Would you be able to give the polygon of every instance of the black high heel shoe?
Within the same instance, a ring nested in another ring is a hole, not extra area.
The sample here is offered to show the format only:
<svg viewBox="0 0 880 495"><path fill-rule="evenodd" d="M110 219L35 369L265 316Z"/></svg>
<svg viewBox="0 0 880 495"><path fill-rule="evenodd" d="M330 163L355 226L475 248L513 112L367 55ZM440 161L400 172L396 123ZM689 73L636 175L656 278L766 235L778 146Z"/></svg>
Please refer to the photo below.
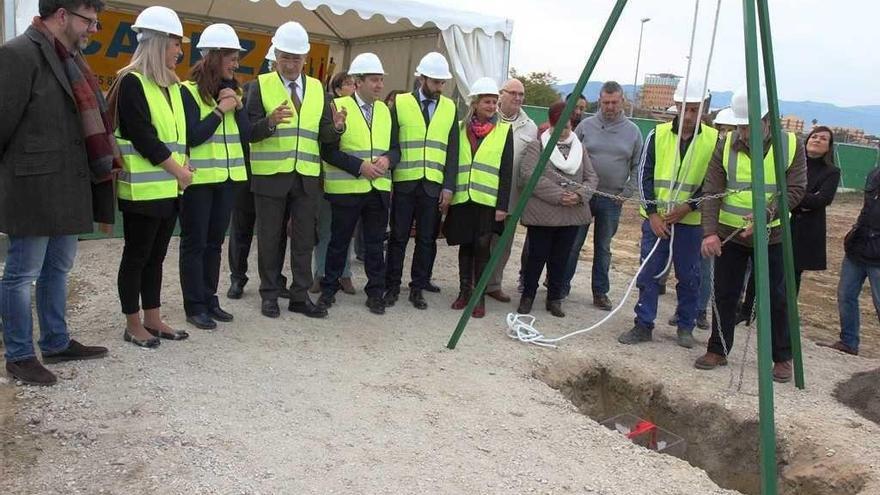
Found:
<svg viewBox="0 0 880 495"><path fill-rule="evenodd" d="M139 339L135 337L130 334L127 327L124 331L123 338L125 342L129 342L134 344L140 347L147 348L155 348L159 346L161 342L158 337L152 337L148 339Z"/></svg>

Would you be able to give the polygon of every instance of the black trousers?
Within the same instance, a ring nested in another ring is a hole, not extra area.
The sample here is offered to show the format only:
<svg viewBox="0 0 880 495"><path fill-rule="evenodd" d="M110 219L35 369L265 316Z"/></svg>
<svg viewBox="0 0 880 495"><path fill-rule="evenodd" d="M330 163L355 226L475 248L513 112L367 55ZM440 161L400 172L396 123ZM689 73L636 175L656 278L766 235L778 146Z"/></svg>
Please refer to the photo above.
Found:
<svg viewBox="0 0 880 495"><path fill-rule="evenodd" d="M722 255L715 260L714 282L715 300L719 315L713 311L712 332L707 351L724 356L724 343L730 353L733 345L737 304L744 285L744 275L748 262L752 257L752 248L732 243L728 243L722 250ZM772 352L774 362L781 362L790 360L792 356L787 319L786 297L784 283L782 249L781 244L772 244L768 248L769 262L770 300ZM723 345L721 338L722 334L725 340Z"/></svg>
<svg viewBox="0 0 880 495"><path fill-rule="evenodd" d="M230 277L233 282L239 282L243 285L247 283L248 259L254 235L256 216L254 200L254 195L250 190L249 184L236 185L235 202L231 216L228 249L228 259L230 271ZM283 257L277 271L281 272L279 284L282 287L287 287L287 280L283 273ZM287 235L280 237L279 250L283 254L287 249ZM283 224L287 224L288 219L286 216Z"/></svg>
<svg viewBox="0 0 880 495"><path fill-rule="evenodd" d="M395 191L392 199L391 216L391 234L388 245L387 258L386 290L399 289L401 285L407 244L410 236L411 227L415 219L416 235L411 270L411 288L424 289L429 283L437 248L436 244L441 216L438 206L438 198L429 196L421 185L409 192Z"/></svg>
<svg viewBox="0 0 880 495"><path fill-rule="evenodd" d="M385 231L388 224L389 211L379 191L373 190L367 194L350 195L357 200L344 203L331 201L332 216L331 221L331 237L327 251L324 277L321 282L322 292L325 296L331 296L339 290L339 279L342 275L350 243L359 220L362 225L364 237L364 264L368 282L365 287L365 293L370 297L382 297L385 289L386 267L383 249Z"/></svg>
<svg viewBox="0 0 880 495"><path fill-rule="evenodd" d="M220 307L217 295L222 248L234 201L237 184L231 181L221 183L196 185L188 187L183 194L180 216L181 229L179 262L180 280L184 301L184 309L187 316L207 313L209 309Z"/></svg>
<svg viewBox="0 0 880 495"><path fill-rule="evenodd" d="M160 296L161 292L163 263L166 256L168 246L177 221L177 214L164 218L148 216L129 212L123 212L124 247L117 280L119 296L123 313L129 315L139 313L141 301L144 311L161 307Z"/></svg>
<svg viewBox="0 0 880 495"><path fill-rule="evenodd" d="M314 180L318 178L304 178L297 175L293 186L285 196L279 197L255 194L255 208L257 216L258 246L258 266L260 274L260 295L263 300L275 300L279 297L282 286L280 284L285 250L279 250L282 238L288 235L285 220L289 216L292 226L290 249L292 280L290 288L290 298L292 302L305 302L308 298L308 291L314 281L311 266L312 254L317 238L317 221L320 197L320 193L308 194L305 189L303 181Z"/></svg>
<svg viewBox="0 0 880 495"><path fill-rule="evenodd" d="M548 278L548 300L564 300L565 278L565 270L569 254L573 246L580 226L562 226L558 227L538 226L528 226L528 253L523 272L523 289L522 296L534 298L536 294L540 277L545 265L547 266Z"/></svg>

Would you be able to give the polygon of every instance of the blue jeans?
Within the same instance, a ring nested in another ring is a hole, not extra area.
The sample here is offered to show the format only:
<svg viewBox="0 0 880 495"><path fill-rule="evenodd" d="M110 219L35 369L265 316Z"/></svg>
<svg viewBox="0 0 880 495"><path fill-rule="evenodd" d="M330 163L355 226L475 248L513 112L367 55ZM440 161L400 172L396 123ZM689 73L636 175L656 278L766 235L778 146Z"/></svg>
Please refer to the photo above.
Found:
<svg viewBox="0 0 880 495"><path fill-rule="evenodd" d="M880 321L880 267L871 266L854 260L848 256L844 256L842 264L837 294L838 300L838 306L841 328L840 339L843 343L854 350L858 350L859 344L860 315L859 310L859 296L866 277L870 284L873 303Z"/></svg>
<svg viewBox="0 0 880 495"><path fill-rule="evenodd" d="M331 235L331 216L332 211L330 203L327 199L321 198L319 207L318 220L318 241L314 249L313 258L313 268L315 280L320 280L324 276L327 248L329 244ZM351 278L350 264L352 247L350 248L348 257L346 259L342 276L344 278Z"/></svg>
<svg viewBox="0 0 880 495"><path fill-rule="evenodd" d="M41 336L38 344L44 355L64 351L69 345L69 335L65 319L67 296L67 276L72 267L76 255L77 239L76 235L48 237L10 237L4 275L0 284L0 315L3 321L3 332L6 349L5 356L7 362L15 362L35 357L33 342L33 327L31 303L31 284L36 281L36 304Z"/></svg>
<svg viewBox="0 0 880 495"><path fill-rule="evenodd" d="M700 249L702 241L702 230L700 226L678 224L674 226L673 253L673 264L676 278L677 310L679 328L692 330L697 316L700 287ZM635 310L635 324L653 330L658 305L660 282L654 277L662 271L668 260L670 245L670 240L662 240L638 277L639 298ZM643 263L657 240L648 220L644 220L642 226L641 254L640 259Z"/></svg>
<svg viewBox="0 0 880 495"><path fill-rule="evenodd" d="M702 257L700 263L700 286L698 303L697 308L698 311L707 311L711 295L711 271L712 267L711 262L711 258L706 257Z"/></svg>
<svg viewBox="0 0 880 495"><path fill-rule="evenodd" d="M621 212L621 206L611 199L599 196L593 196L590 201L590 207L593 218L594 230L594 246L591 284L593 296L605 295L610 291L609 272L611 261L611 241L617 230ZM571 287L571 283L576 271L580 253L588 233L589 225L579 227L577 235L568 260L564 281L563 294L568 295Z"/></svg>

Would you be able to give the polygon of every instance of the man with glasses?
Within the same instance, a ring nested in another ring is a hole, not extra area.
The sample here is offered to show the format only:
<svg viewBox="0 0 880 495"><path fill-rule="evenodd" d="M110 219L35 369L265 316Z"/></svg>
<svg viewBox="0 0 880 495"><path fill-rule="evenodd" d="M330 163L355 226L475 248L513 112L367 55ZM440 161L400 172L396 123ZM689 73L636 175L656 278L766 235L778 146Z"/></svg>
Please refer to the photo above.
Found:
<svg viewBox="0 0 880 495"><path fill-rule="evenodd" d="M6 369L11 378L30 385L52 385L57 381L55 375L41 364L34 351L31 299L31 284L36 281L37 312L40 328L39 345L44 363L100 358L106 355L107 348L85 346L71 338L66 318L67 277L75 259L78 234L92 232L94 222L108 224L113 222L112 170L121 156L112 133L107 105L96 79L80 53L100 26L96 17L105 5L101 0L40 0L39 14L25 33L0 46L0 91L2 95L0 127L0 230L10 237L4 275L0 287L0 315L4 323Z"/></svg>
<svg viewBox="0 0 880 495"><path fill-rule="evenodd" d="M509 79L501 88L498 103L500 118L511 125L511 131L513 135L514 155L511 184L516 184L522 155L527 145L537 138L538 130L533 120L522 110L525 94L524 85L517 79ZM486 288L486 295L502 302L508 302L512 299L502 290L503 272L510 256L512 241L506 245L499 261ZM519 191L517 187L511 187L509 204L506 209L512 212L518 200ZM494 236L492 246L493 252L500 237ZM475 274L476 278L482 274Z"/></svg>

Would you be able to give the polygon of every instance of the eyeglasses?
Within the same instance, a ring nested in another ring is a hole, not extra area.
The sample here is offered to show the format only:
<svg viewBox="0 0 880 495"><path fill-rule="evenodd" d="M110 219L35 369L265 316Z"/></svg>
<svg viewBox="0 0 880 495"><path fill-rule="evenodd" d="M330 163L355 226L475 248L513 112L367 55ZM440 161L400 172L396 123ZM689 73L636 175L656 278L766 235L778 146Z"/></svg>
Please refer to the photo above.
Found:
<svg viewBox="0 0 880 495"><path fill-rule="evenodd" d="M99 31L103 28L99 20L91 18L73 11L66 11L70 14L80 18L88 22L89 24L88 29L95 29Z"/></svg>
<svg viewBox="0 0 880 495"><path fill-rule="evenodd" d="M509 94L514 97L524 98L524 92L519 92L506 90L502 89L501 92Z"/></svg>

